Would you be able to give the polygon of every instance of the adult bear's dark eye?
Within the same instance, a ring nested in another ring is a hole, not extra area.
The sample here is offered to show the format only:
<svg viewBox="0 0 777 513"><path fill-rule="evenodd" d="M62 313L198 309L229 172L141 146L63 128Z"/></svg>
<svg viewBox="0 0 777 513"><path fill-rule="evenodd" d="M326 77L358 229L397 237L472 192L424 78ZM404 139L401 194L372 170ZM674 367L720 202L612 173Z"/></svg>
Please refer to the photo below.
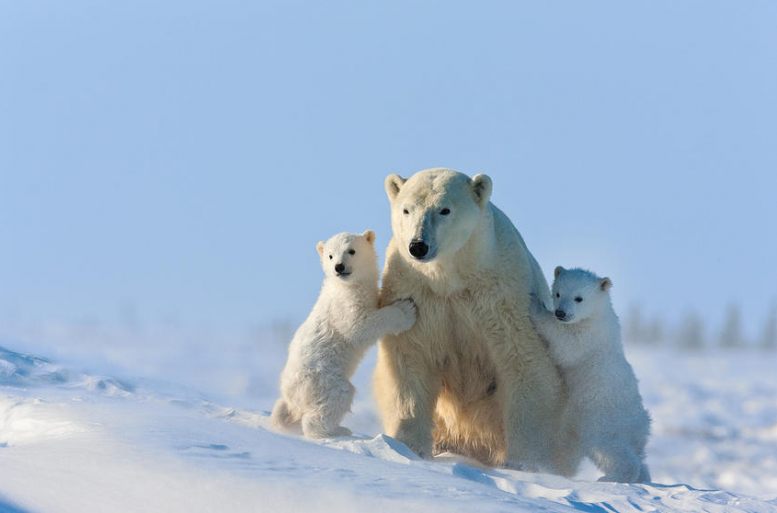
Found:
<svg viewBox="0 0 777 513"><path fill-rule="evenodd" d="M355 254L355 250L351 249L347 252L351 255L354 255Z"/></svg>
<svg viewBox="0 0 777 513"><path fill-rule="evenodd" d="M333 256L331 255L329 255L329 259L332 260L333 258Z"/></svg>
<svg viewBox="0 0 777 513"><path fill-rule="evenodd" d="M575 301L579 303L583 301L583 298L578 296L579 297L575 297Z"/></svg>
<svg viewBox="0 0 777 513"><path fill-rule="evenodd" d="M560 297L560 293L556 293L556 297L559 298ZM330 257L331 259L331 256Z"/></svg>
<svg viewBox="0 0 777 513"><path fill-rule="evenodd" d="M409 211L407 209L403 209L403 214L407 215L408 213L409 215Z"/></svg>
<svg viewBox="0 0 777 513"><path fill-rule="evenodd" d="M450 214L450 209L446 208L445 208L440 211L441 216L442 215L446 215Z"/></svg>

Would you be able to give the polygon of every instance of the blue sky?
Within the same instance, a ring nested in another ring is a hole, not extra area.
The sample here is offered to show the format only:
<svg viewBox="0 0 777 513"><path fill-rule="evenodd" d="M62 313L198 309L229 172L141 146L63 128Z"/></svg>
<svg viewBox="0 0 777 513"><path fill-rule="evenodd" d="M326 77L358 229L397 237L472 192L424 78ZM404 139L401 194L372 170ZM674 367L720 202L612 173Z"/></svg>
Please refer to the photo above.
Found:
<svg viewBox="0 0 777 513"><path fill-rule="evenodd" d="M637 301L649 313L674 321L693 308L715 329L729 303L737 302L753 335L777 297L777 35L775 2L259 2L2 2L0 7L0 319L116 322L129 307L146 323L172 319L184 324L220 327L262 325L282 318L300 323L315 300L322 277L314 244L337 232L375 229L381 256L390 236L388 203L382 186L385 175L442 166L493 177L493 201L510 215L548 276L555 265L584 266L613 278L615 305L622 314Z"/></svg>

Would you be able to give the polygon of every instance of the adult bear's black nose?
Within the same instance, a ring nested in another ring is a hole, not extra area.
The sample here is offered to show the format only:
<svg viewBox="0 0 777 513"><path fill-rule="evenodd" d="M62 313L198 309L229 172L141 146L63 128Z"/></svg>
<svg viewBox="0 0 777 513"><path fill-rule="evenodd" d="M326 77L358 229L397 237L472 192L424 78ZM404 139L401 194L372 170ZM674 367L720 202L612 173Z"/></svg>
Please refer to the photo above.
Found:
<svg viewBox="0 0 777 513"><path fill-rule="evenodd" d="M342 273L345 269L345 268L344 264L340 263L339 263L335 265L335 268L334 268L337 273Z"/></svg>
<svg viewBox="0 0 777 513"><path fill-rule="evenodd" d="M416 258L422 258L428 254L429 247L426 243L422 241L412 241L409 246L409 251L412 256Z"/></svg>
<svg viewBox="0 0 777 513"><path fill-rule="evenodd" d="M563 310L557 309L556 311L555 309L555 314L556 318L560 320L564 320L566 318L566 314Z"/></svg>

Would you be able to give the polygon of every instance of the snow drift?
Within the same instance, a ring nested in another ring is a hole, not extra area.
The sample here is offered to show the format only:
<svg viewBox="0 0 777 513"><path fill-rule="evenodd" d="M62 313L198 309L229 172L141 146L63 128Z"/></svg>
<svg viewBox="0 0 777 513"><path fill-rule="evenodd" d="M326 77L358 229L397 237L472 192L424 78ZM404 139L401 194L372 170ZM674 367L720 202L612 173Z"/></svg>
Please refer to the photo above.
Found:
<svg viewBox="0 0 777 513"><path fill-rule="evenodd" d="M268 409L277 390L255 395L258 409L231 407L211 400L207 393L160 380L163 376L118 378L80 370L45 357L0 348L0 512L119 511L494 511L663 511L758 512L777 511L777 402L773 363L747 353L695 356L650 352L630 354L642 384L642 392L656 422L648 453L656 484L630 485L595 483L596 471L589 467L575 480L501 469L488 469L449 453L424 462L399 442L381 433L368 391L373 353L355 378L360 394L353 412L343 423L364 433L356 436L319 441L304 440L295 434L279 434L270 430ZM276 377L284 356L281 351L252 371ZM244 395L234 402L249 402Z"/></svg>

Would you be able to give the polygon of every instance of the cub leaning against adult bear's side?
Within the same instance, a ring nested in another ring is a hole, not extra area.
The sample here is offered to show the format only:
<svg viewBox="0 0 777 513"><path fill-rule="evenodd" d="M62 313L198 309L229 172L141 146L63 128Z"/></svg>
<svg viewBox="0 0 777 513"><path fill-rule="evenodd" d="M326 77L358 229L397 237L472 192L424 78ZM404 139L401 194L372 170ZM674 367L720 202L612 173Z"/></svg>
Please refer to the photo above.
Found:
<svg viewBox="0 0 777 513"><path fill-rule="evenodd" d="M343 232L316 246L326 278L323 283L318 299L309 316L296 332L290 344L287 362L281 374L280 385L281 396L276 402L271 415L272 425L283 430L299 425L304 435L313 438L347 436L352 432L339 424L350 409L356 391L350 380L368 348L386 333L398 333L410 327L415 321L415 308L411 301L405 300L378 309L378 258L374 249L375 233L368 230L360 235Z"/></svg>
<svg viewBox="0 0 777 513"><path fill-rule="evenodd" d="M580 463L585 456L589 457L604 474L599 481L630 482L650 482L651 478L645 459L645 450L650 430L650 416L643 406L637 379L631 366L626 359L622 345L620 324L610 298L611 280L579 268L568 270L559 266L554 270L555 279L552 286L553 310L549 312L536 296L532 296L530 311L531 319L541 336L548 342L551 357L560 369L569 394L563 425L569 441L564 447L568 461Z"/></svg>
<svg viewBox="0 0 777 513"><path fill-rule="evenodd" d="M529 318L529 300L531 292L550 304L549 288L540 268L509 218L489 201L493 184L488 176L480 174L472 178L450 169L436 168L418 172L408 179L390 174L384 182L391 205L393 237L388 246L382 284L381 304L386 305L400 299L412 298L418 309L418 320L410 330L382 338L374 380L376 396L386 432L425 458L446 450L473 457L486 464L552 472L570 475L562 451L555 451L564 392L559 374Z"/></svg>

